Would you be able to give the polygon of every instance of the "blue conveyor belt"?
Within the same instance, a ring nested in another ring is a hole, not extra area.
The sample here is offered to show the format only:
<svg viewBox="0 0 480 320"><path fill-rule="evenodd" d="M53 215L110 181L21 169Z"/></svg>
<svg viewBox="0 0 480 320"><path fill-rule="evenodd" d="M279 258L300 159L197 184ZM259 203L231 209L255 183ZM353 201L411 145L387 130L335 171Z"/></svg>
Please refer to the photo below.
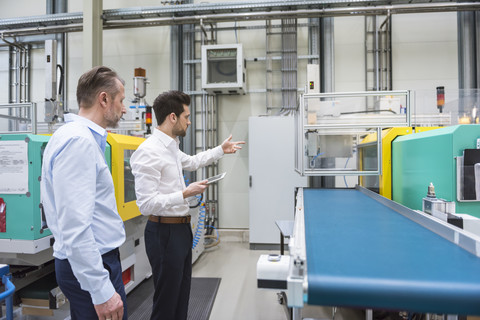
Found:
<svg viewBox="0 0 480 320"><path fill-rule="evenodd" d="M304 194L306 251L307 255L308 289L307 303L313 305L343 306L411 311L429 313L480 315L480 258L479 258L373 199L360 191L348 189L305 189Z"/></svg>

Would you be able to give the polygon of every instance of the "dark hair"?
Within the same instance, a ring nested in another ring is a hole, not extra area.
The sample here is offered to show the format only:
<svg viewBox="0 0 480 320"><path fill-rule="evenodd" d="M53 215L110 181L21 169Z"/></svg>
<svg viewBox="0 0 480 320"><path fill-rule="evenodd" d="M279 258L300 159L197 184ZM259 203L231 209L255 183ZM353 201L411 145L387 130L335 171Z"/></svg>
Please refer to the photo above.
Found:
<svg viewBox="0 0 480 320"><path fill-rule="evenodd" d="M79 78L77 88L77 100L79 108L81 107L88 108L93 105L98 94L103 91L109 94L113 99L119 93L120 89L116 81L117 78L123 85L125 84L124 80L120 78L116 72L109 68L104 66L97 66L86 72Z"/></svg>
<svg viewBox="0 0 480 320"><path fill-rule="evenodd" d="M165 120L167 116L173 113L178 117L184 112L184 105L190 105L190 96L180 91L175 90L171 90L163 93L158 96L155 100L153 104L153 108L158 125L161 125Z"/></svg>

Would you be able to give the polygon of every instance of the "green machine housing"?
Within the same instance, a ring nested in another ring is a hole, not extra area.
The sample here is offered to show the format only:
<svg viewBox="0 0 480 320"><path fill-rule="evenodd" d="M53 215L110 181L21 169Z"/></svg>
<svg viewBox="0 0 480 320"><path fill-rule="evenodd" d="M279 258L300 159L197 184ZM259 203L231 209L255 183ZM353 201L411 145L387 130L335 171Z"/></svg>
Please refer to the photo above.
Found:
<svg viewBox="0 0 480 320"><path fill-rule="evenodd" d="M44 150L51 136L46 135L24 134L5 134L0 136L0 148L4 148L0 155L0 197L5 204L5 215L4 220L0 219L0 243L0 263L28 265L39 265L52 257L51 247L53 242L53 238L42 213L40 189L41 171ZM7 192L9 181L2 181L9 169L10 162L16 159L7 155L15 152L15 147L22 148L21 142L26 143L27 155L27 166L21 170L28 170L28 188L23 192ZM108 144L105 154L107 162L111 169L111 148Z"/></svg>
<svg viewBox="0 0 480 320"><path fill-rule="evenodd" d="M465 192L463 173L466 168L463 161L465 150L478 152L472 149L477 149L477 139L480 139L480 125L470 124L452 126L414 134L397 137L392 144L392 199L397 202L415 210L422 210L422 199L426 196L430 182L434 185L437 198L455 202L456 212L468 214L480 218L480 199L466 200L463 196Z"/></svg>
<svg viewBox="0 0 480 320"><path fill-rule="evenodd" d="M43 151L50 137L46 136L29 134L9 134L0 136L0 143L7 141L16 141L20 142L24 141L27 145L28 169L28 189L22 193L3 194L0 188L0 196L5 202L6 215L5 232L0 232L0 239L33 240L45 237L51 235L45 223L40 203L40 183ZM7 185L9 181L5 181L1 183Z"/></svg>

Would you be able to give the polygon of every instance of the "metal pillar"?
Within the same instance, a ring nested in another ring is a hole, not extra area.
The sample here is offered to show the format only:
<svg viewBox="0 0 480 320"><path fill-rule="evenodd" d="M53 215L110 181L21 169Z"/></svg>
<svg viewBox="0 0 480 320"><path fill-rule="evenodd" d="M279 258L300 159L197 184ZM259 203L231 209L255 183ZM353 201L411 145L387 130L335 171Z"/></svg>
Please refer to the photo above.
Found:
<svg viewBox="0 0 480 320"><path fill-rule="evenodd" d="M320 92L334 92L335 88L334 63L335 63L334 58L334 18L320 18L320 86Z"/></svg>
<svg viewBox="0 0 480 320"><path fill-rule="evenodd" d="M171 89L178 90L183 90L183 60L179 57L183 57L183 43L182 39L183 35L183 25L175 25L170 27L170 43L171 41L170 50L170 85Z"/></svg>
<svg viewBox="0 0 480 320"><path fill-rule="evenodd" d="M84 71L91 69L93 67L102 65L103 49L102 47L103 43L103 22L102 18L103 8L103 0L84 0L83 3L83 68Z"/></svg>
<svg viewBox="0 0 480 320"><path fill-rule="evenodd" d="M476 75L476 57L475 53L476 45L475 16L475 12L460 12L457 14L458 24L458 48L459 70L459 89L475 88L477 86Z"/></svg>
<svg viewBox="0 0 480 320"><path fill-rule="evenodd" d="M470 94L471 89L478 88L479 84L477 79L480 75L477 71L479 60L477 56L479 53L476 51L477 43L476 39L480 33L476 33L476 12L471 11L467 12L457 12L458 30L458 55L459 77L459 89L463 91L459 98L458 113L462 114L466 111L467 103L466 99Z"/></svg>

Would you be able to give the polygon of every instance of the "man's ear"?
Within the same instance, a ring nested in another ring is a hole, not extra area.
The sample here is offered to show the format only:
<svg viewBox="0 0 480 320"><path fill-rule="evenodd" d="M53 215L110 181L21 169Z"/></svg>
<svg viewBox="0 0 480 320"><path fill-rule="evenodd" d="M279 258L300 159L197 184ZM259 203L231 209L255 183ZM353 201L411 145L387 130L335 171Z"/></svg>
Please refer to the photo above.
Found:
<svg viewBox="0 0 480 320"><path fill-rule="evenodd" d="M106 107L107 105L107 101L108 97L106 92L100 92L100 94L98 96L98 101L102 107Z"/></svg>
<svg viewBox="0 0 480 320"><path fill-rule="evenodd" d="M172 122L176 122L177 120L177 115L176 117L175 113L172 113L169 115Z"/></svg>

